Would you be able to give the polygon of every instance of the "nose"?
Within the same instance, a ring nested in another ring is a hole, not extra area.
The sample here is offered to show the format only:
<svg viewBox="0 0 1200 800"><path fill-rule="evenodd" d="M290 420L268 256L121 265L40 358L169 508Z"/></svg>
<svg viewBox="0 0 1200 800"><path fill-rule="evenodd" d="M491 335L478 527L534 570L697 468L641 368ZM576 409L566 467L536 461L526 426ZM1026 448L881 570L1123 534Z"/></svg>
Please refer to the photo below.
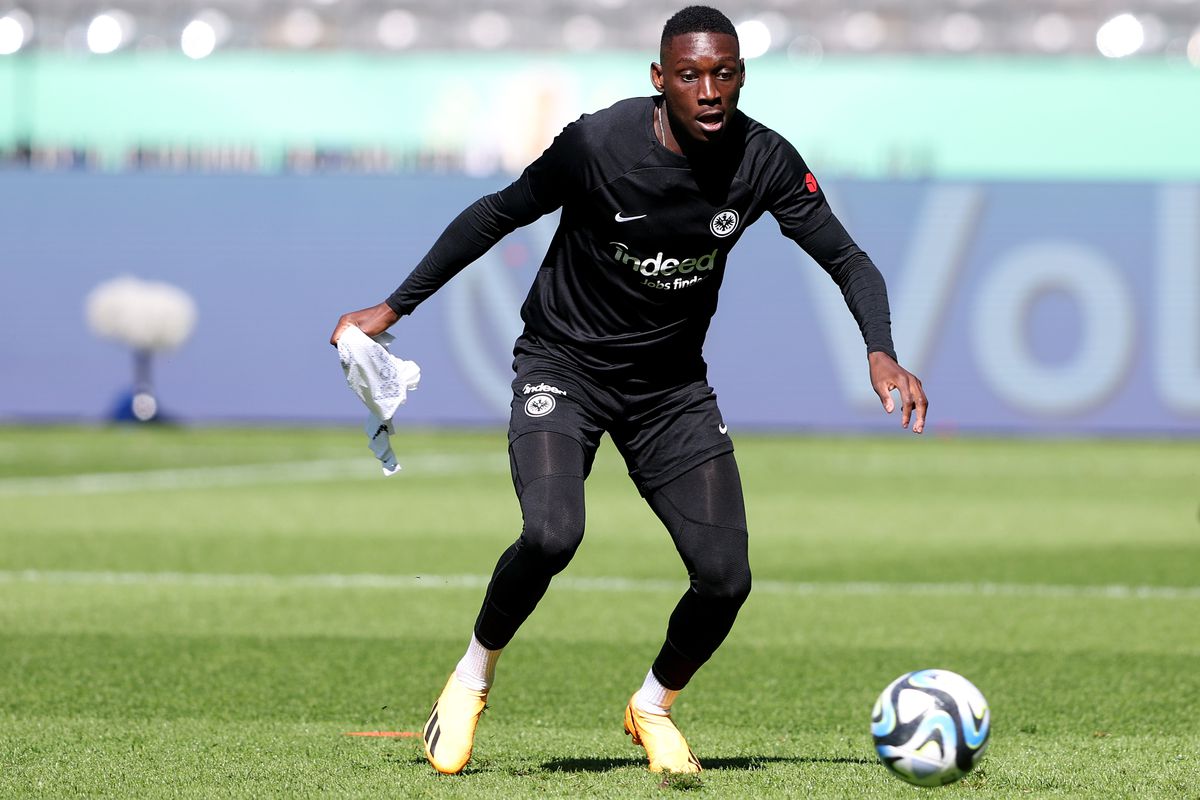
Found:
<svg viewBox="0 0 1200 800"><path fill-rule="evenodd" d="M704 75L699 80L697 99L701 105L715 104L720 102L720 96L715 78L710 75Z"/></svg>

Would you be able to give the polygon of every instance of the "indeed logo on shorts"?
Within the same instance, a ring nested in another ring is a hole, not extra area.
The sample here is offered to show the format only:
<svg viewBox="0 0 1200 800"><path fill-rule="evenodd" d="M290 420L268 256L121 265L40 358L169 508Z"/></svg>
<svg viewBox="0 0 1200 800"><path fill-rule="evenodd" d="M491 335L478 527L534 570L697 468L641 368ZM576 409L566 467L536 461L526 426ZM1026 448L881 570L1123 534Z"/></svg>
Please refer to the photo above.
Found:
<svg viewBox="0 0 1200 800"><path fill-rule="evenodd" d="M647 277L660 276L664 277L676 274L688 274L694 271L700 272L712 270L720 249L714 249L711 253L696 257L682 259L666 258L661 251L652 257L641 259L627 252L628 248L625 244L613 241L609 243L617 248L613 256L618 263L632 266L634 270Z"/></svg>
<svg viewBox="0 0 1200 800"><path fill-rule="evenodd" d="M523 388L523 394L528 395L534 393L550 393L565 396L567 392L556 387L543 383L534 386L526 383Z"/></svg>

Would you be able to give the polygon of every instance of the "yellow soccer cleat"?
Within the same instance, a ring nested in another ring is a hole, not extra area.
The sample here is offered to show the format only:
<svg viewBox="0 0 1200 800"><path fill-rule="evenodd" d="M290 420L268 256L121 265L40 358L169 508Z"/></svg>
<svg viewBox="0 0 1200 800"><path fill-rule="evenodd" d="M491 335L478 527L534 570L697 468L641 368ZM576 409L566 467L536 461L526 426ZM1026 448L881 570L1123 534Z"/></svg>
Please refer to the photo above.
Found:
<svg viewBox="0 0 1200 800"><path fill-rule="evenodd" d="M441 694L435 702L423 731L424 752L431 765L441 774L458 774L463 770L471 757L476 726L485 708L487 691L476 691L463 686L452 672Z"/></svg>
<svg viewBox="0 0 1200 800"><path fill-rule="evenodd" d="M650 772L697 773L702 769L700 763L689 747L682 734L674 724L669 716L649 714L637 708L632 697L625 710L625 732L631 736L633 743L645 747L649 760Z"/></svg>

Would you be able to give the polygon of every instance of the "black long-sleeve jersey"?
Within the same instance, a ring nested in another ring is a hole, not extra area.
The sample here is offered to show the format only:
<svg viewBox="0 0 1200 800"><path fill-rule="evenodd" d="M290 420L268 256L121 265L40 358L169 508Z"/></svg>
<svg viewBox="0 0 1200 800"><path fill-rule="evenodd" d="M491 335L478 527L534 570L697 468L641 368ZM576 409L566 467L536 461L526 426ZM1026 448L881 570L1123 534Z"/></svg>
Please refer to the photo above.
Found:
<svg viewBox="0 0 1200 800"><path fill-rule="evenodd" d="M522 309L525 334L573 362L598 372L652 372L671 364L671 372L705 368L701 353L730 252L746 228L769 211L784 234L798 243L838 284L862 332L868 351L882 351L894 357L886 289L882 276L866 254L856 246L830 210L820 186L797 151L782 136L738 111L721 140L691 158L671 152L658 141L653 126L658 98L627 99L568 125L513 184L472 204L450 224L425 257L386 302L397 313L404 316L509 232L561 207L561 220Z"/></svg>

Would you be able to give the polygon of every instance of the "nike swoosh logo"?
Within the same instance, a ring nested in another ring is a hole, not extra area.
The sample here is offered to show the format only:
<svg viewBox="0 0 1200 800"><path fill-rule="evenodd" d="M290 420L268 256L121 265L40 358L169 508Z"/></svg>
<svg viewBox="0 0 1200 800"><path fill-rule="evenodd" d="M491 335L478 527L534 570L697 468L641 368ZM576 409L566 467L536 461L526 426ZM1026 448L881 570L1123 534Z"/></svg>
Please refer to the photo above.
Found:
<svg viewBox="0 0 1200 800"><path fill-rule="evenodd" d="M727 426L723 423L719 423L718 429L721 434L726 434L728 430Z"/></svg>
<svg viewBox="0 0 1200 800"><path fill-rule="evenodd" d="M615 216L615 221L620 223L625 222L632 221L644 218L648 215L627 216L623 216L621 212L618 211Z"/></svg>

